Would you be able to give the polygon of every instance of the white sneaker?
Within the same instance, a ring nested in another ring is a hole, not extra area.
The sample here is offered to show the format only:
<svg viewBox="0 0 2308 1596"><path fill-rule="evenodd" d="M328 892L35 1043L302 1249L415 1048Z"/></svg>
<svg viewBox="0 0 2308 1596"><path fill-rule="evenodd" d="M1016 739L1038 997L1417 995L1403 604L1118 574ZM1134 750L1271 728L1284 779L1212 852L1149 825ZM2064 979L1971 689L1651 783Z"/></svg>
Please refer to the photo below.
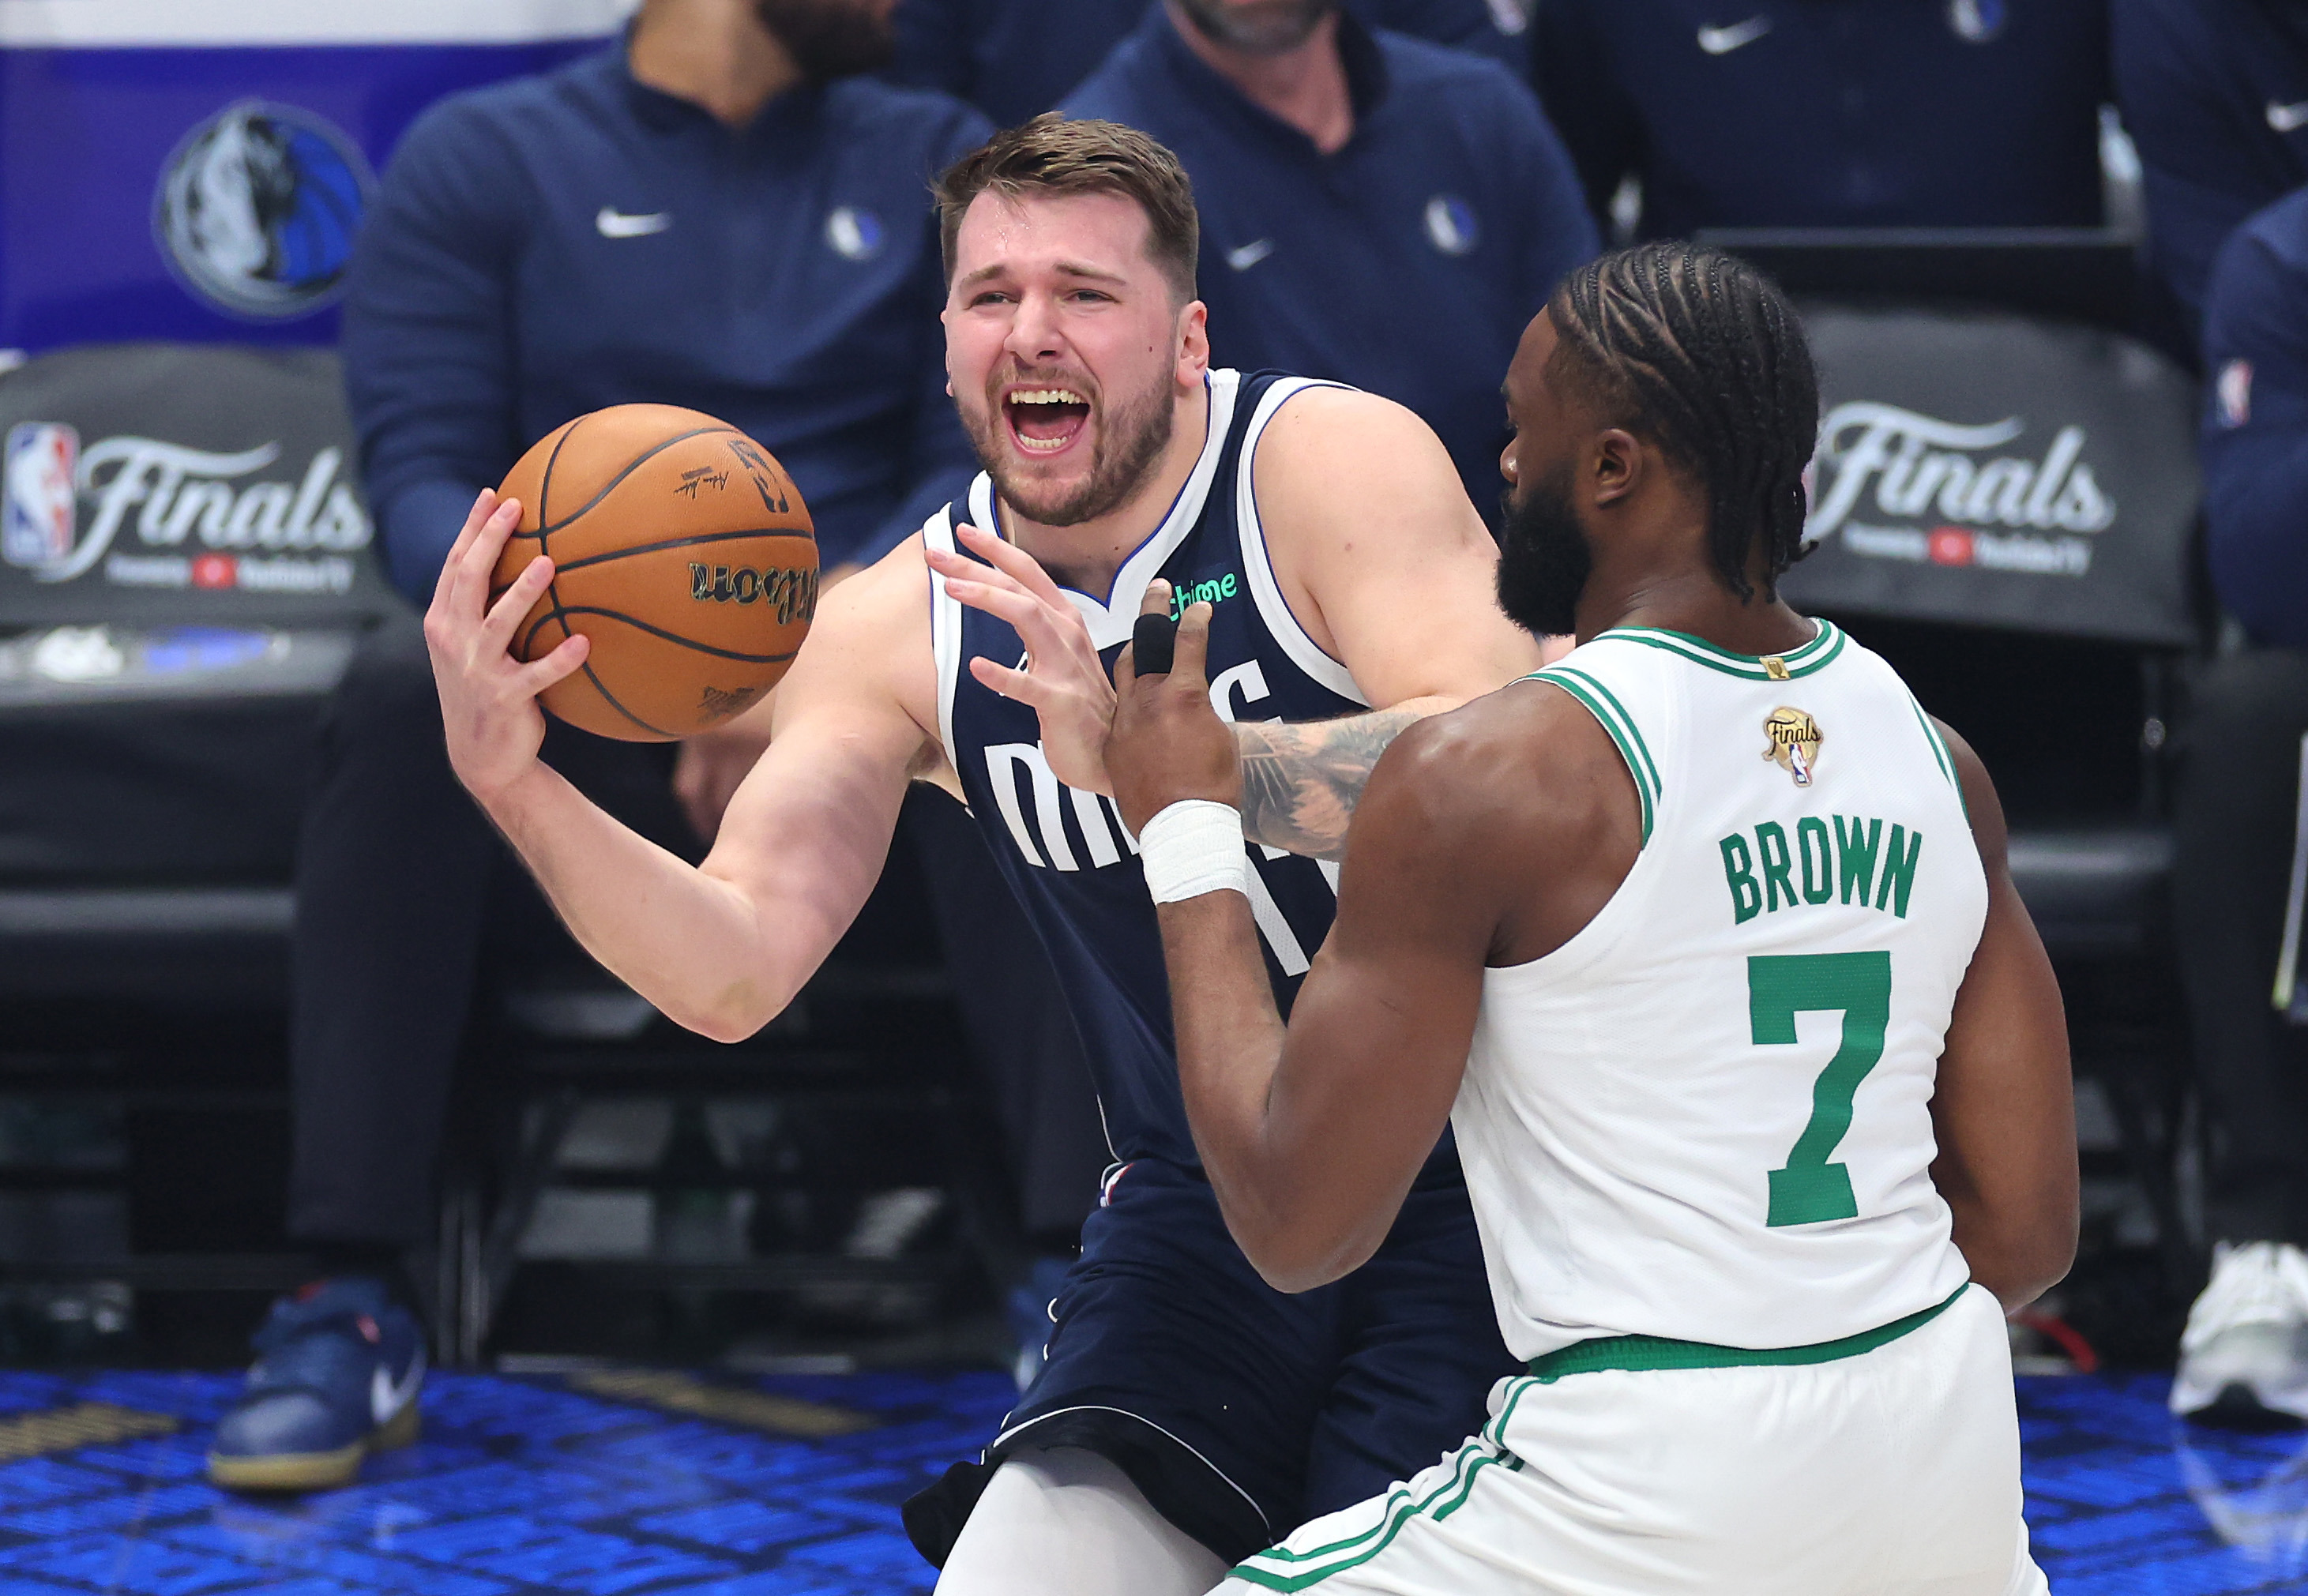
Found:
<svg viewBox="0 0 2308 1596"><path fill-rule="evenodd" d="M2182 1339L2180 1361L2170 1395L2170 1411L2178 1415L2264 1420L2276 1414L2308 1420L2308 1255L2291 1244L2261 1241L2239 1245L2224 1242L2216 1245L2212 1277L2192 1308Z"/></svg>

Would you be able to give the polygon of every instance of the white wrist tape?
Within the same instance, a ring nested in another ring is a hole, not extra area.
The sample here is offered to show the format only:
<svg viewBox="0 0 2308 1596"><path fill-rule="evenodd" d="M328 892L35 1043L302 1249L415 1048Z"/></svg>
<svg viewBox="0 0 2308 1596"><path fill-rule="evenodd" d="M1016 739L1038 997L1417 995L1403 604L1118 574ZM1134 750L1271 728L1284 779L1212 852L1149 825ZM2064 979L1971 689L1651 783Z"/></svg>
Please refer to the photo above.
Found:
<svg viewBox="0 0 2308 1596"><path fill-rule="evenodd" d="M1144 876L1154 904L1160 905L1229 888L1249 896L1248 874L1251 868L1245 850L1240 812L1231 806L1211 801L1186 800L1167 806L1148 822L1140 838Z"/></svg>

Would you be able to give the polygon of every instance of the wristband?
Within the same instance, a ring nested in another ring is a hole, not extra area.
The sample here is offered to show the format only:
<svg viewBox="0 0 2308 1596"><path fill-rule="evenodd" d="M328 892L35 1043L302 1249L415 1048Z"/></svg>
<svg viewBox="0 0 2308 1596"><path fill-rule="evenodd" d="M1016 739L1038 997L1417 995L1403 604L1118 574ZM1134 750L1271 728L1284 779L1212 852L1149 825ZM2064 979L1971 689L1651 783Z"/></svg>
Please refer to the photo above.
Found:
<svg viewBox="0 0 2308 1596"><path fill-rule="evenodd" d="M1169 804L1147 823L1140 838L1143 872L1151 898L1158 905L1228 888L1251 896L1247 877L1251 868L1244 846L1240 813L1231 806L1211 801L1188 800Z"/></svg>

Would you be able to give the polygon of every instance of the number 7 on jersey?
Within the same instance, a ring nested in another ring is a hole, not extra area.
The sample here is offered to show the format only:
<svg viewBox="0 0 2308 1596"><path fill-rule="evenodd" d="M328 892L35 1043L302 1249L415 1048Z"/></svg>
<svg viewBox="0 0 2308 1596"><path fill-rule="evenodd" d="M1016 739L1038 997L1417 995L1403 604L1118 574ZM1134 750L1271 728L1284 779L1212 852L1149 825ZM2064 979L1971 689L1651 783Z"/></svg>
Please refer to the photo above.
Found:
<svg viewBox="0 0 2308 1596"><path fill-rule="evenodd" d="M1891 980L1889 950L1833 954L1751 957L1748 960L1752 1039L1755 1045L1793 1045L1798 1039L1794 1017L1800 1012L1838 1010L1844 1016L1840 1046L1813 1085L1812 1114L1782 1167L1769 1171L1768 1227L1781 1227L1856 1217L1857 1207L1847 1165L1827 1162L1849 1128L1857 1085L1882 1059L1886 1041Z"/></svg>

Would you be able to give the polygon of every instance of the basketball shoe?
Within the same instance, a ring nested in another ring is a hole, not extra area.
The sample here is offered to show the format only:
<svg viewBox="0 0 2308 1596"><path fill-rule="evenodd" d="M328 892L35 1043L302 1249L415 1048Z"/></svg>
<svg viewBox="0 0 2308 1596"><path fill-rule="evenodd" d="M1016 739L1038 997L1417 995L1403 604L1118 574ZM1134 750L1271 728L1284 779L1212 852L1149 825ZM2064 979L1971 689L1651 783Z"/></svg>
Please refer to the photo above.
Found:
<svg viewBox="0 0 2308 1596"><path fill-rule="evenodd" d="M2192 1309L2181 1343L2181 1358L2170 1395L2170 1408L2176 1415L2215 1420L2265 1421L2276 1416L2308 1421L2308 1256L2289 1243L2257 1241L2243 1244L2218 1243L2211 1279Z"/></svg>
<svg viewBox="0 0 2308 1596"><path fill-rule="evenodd" d="M228 1489L306 1492L346 1486L354 1480L366 1454L413 1443L418 1432L418 1393L426 1370L422 1335L414 1316L393 1303L383 1283L363 1275L319 1280L276 1301L254 1342L260 1357L249 1371L244 1393L220 1421L207 1462L211 1481Z"/></svg>

